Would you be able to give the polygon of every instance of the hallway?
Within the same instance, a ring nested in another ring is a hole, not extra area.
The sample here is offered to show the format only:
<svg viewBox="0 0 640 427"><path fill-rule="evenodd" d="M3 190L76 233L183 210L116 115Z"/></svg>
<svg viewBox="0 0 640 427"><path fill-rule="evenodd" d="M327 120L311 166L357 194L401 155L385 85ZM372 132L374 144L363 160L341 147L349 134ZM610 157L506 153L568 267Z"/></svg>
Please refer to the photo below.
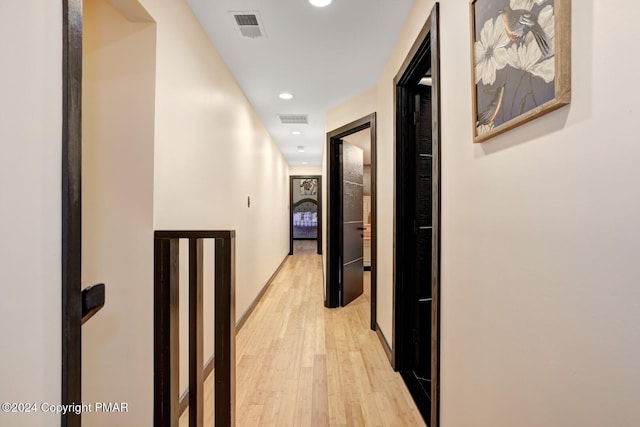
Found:
<svg viewBox="0 0 640 427"><path fill-rule="evenodd" d="M400 376L393 371L375 332L369 330L369 273L365 273L365 294L349 306L339 309L325 309L323 305L321 257L301 247L294 255L289 257L266 293L237 336L237 349L236 424L240 426L418 426L425 425ZM205 425L212 425L212 375L205 384ZM181 425L186 425L186 412L181 419Z"/></svg>

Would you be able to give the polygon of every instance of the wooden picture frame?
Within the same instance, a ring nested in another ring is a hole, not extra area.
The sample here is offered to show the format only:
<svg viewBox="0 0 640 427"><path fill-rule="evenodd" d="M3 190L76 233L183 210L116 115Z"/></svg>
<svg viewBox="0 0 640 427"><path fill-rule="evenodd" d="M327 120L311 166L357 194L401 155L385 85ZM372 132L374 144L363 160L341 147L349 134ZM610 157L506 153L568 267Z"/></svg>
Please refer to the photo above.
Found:
<svg viewBox="0 0 640 427"><path fill-rule="evenodd" d="M473 129L474 143L482 142L570 103L571 95L571 0L471 0L470 5Z"/></svg>

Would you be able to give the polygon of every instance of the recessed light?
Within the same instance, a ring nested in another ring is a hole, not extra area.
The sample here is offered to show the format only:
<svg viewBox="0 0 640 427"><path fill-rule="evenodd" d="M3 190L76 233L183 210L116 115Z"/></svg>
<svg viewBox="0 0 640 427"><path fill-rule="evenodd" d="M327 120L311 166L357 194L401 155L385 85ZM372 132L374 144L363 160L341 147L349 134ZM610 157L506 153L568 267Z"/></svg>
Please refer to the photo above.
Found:
<svg viewBox="0 0 640 427"><path fill-rule="evenodd" d="M290 133L293 135L301 135L302 133L301 131L295 130Z"/></svg>
<svg viewBox="0 0 640 427"><path fill-rule="evenodd" d="M293 94L286 92L284 92L279 94L279 98L285 100L290 100L294 98Z"/></svg>
<svg viewBox="0 0 640 427"><path fill-rule="evenodd" d="M317 7L324 7L328 5L333 1L331 0L309 0L309 2L313 5Z"/></svg>
<svg viewBox="0 0 640 427"><path fill-rule="evenodd" d="M305 147L303 146L298 146L297 149L298 152L303 152L305 151Z"/></svg>

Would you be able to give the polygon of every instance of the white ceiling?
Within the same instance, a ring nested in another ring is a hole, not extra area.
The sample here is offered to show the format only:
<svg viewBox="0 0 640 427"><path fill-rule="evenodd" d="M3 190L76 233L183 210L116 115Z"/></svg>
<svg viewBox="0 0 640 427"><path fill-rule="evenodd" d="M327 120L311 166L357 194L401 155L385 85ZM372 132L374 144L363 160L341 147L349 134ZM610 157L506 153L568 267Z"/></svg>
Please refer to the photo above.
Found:
<svg viewBox="0 0 640 427"><path fill-rule="evenodd" d="M290 165L298 165L305 161L310 165L321 164L325 133L325 111L376 85L414 0L335 0L325 8L314 7L306 0L187 0L192 9ZM258 39L242 38L230 11L259 12L267 37ZM309 125L282 125L277 114L309 114ZM278 98L278 94L285 91L295 94L294 100L285 101ZM291 134L291 130L300 130L304 134L296 136ZM298 152L297 146L305 146L304 153Z"/></svg>

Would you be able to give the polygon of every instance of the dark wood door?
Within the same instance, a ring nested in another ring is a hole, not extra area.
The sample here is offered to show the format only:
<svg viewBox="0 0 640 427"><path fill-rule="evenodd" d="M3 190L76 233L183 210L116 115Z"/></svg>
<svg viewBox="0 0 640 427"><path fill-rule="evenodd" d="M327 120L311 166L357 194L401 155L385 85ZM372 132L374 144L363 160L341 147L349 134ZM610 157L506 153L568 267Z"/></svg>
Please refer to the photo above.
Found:
<svg viewBox="0 0 640 427"><path fill-rule="evenodd" d="M433 186L434 166L432 136L432 116L431 87L419 86L408 91L407 102L408 118L411 122L403 154L406 160L403 170L405 194L404 201L405 207L403 215L406 248L402 266L405 271L404 278L406 293L404 309L407 329L406 358L399 369L421 413L426 421L431 419L432 351L432 317L433 297L432 293L433 261Z"/></svg>
<svg viewBox="0 0 640 427"><path fill-rule="evenodd" d="M432 237L433 225L432 221L433 163L431 120L431 87L420 87L418 92L415 96L416 120L415 150L414 227L415 272L414 277L415 334L414 357L414 370L416 377L422 384L426 390L430 390L431 372L431 332L432 292L431 280L432 276Z"/></svg>
<svg viewBox="0 0 640 427"><path fill-rule="evenodd" d="M342 194L342 249L341 264L342 268L341 277L341 306L347 305L363 293L363 232L364 228L363 217L363 150L356 146L342 141L340 147Z"/></svg>

